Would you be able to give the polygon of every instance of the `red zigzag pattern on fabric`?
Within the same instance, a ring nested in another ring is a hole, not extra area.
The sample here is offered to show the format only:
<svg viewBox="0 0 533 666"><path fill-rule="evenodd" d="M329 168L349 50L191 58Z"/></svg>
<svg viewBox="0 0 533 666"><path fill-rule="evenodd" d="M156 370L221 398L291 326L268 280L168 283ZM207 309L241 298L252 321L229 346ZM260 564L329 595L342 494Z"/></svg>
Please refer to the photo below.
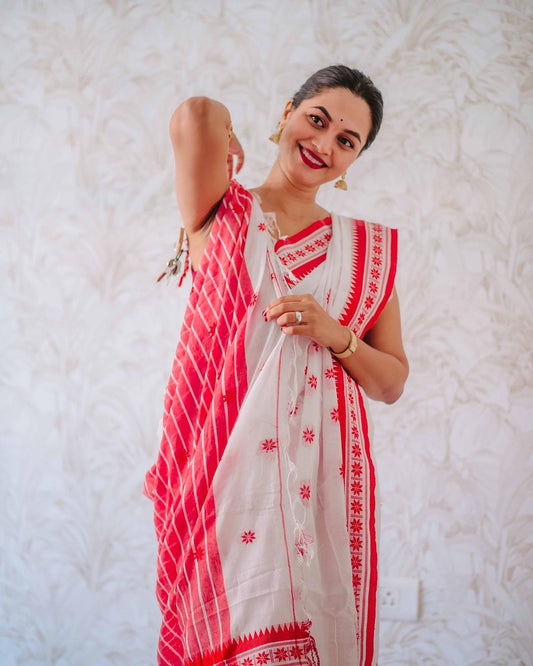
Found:
<svg viewBox="0 0 533 666"><path fill-rule="evenodd" d="M198 658L186 662L184 666L258 666L278 664L282 666L319 666L320 662L314 641L309 632L311 622L306 622L297 624L287 624L262 630L229 642L222 646Z"/></svg>

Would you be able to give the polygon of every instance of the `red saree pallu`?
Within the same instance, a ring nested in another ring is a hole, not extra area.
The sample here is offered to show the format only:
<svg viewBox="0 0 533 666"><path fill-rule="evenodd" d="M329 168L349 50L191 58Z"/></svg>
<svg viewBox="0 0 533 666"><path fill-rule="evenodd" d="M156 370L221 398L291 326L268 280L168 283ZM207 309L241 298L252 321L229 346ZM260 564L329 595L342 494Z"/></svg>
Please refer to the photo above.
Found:
<svg viewBox="0 0 533 666"><path fill-rule="evenodd" d="M376 320L392 292L396 266L397 232L384 226L332 215L290 238L277 240L273 237L274 215L262 211L259 199L233 180L217 212L201 265L195 277L165 397L162 440L157 462L146 475L145 492L154 502L155 527L159 545L157 595L163 615L158 652L158 664L257 666L273 664L371 665L376 663L377 512L375 471L372 459L364 394L328 351L304 336L285 336L275 322L265 322L262 312L279 295L310 293L329 314L363 337Z"/></svg>

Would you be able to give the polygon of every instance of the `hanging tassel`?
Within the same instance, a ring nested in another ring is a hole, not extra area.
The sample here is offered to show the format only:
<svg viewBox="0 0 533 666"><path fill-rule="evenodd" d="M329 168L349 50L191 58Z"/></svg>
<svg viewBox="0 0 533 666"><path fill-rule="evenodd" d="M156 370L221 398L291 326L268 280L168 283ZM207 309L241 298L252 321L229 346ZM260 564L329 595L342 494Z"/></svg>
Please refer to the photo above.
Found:
<svg viewBox="0 0 533 666"><path fill-rule="evenodd" d="M156 281L159 282L166 276L168 281L173 277L179 275L178 287L181 286L188 271L190 265L189 256L188 240L183 227L180 230L180 234L179 239L176 245L175 256L168 261L165 269L162 274L158 277ZM183 260L183 271L182 268L182 255L184 255Z"/></svg>

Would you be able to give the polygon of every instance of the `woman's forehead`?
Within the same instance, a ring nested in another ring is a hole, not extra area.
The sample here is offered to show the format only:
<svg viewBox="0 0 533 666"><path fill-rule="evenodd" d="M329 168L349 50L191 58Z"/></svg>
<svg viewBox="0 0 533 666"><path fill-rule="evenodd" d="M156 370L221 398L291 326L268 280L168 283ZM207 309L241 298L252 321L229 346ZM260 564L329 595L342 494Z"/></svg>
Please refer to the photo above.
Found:
<svg viewBox="0 0 533 666"><path fill-rule="evenodd" d="M314 108L325 110L332 120L360 125L361 123L371 125L371 116L370 109L366 101L362 98L346 88L328 88L307 99L303 100L300 106L305 109Z"/></svg>
<svg viewBox="0 0 533 666"><path fill-rule="evenodd" d="M336 88L328 88L318 92L314 95L301 102L307 106L313 106L320 100L322 103L326 102L331 106L344 106L349 107L354 106L359 106L361 101L365 106L367 102L347 88L341 87Z"/></svg>

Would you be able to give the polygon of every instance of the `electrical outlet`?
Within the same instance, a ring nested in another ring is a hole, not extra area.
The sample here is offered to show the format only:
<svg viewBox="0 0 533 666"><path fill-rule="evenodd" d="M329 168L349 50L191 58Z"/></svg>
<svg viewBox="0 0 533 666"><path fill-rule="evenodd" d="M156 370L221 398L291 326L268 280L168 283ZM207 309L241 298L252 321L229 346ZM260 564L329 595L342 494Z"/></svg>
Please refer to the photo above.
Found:
<svg viewBox="0 0 533 666"><path fill-rule="evenodd" d="M395 577L390 577L384 576L380 578L378 590L378 595L380 611L380 618L383 620L390 620L416 622L418 618L419 592L419 580L415 578Z"/></svg>

